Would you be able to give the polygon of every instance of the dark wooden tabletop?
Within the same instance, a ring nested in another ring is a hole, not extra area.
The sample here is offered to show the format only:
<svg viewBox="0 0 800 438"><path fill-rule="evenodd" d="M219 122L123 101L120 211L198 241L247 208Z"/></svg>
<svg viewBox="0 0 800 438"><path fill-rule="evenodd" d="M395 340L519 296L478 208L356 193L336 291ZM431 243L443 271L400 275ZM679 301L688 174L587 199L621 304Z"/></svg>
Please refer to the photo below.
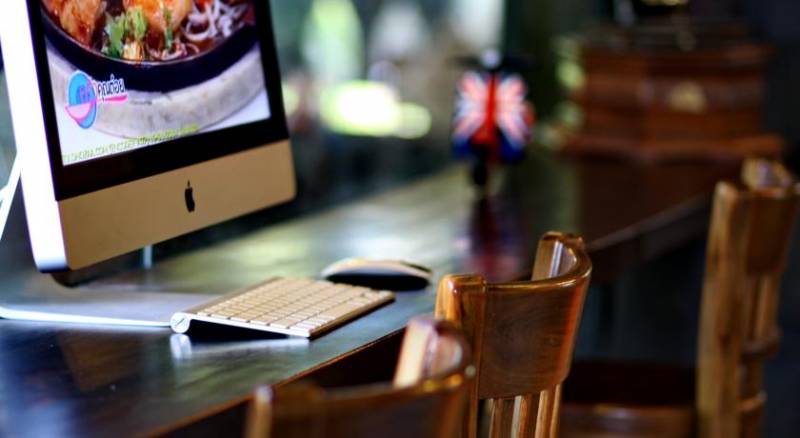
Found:
<svg viewBox="0 0 800 438"><path fill-rule="evenodd" d="M705 232L711 190L718 179L735 175L736 169L731 165L681 164L650 166L603 161L576 161L538 152L521 164L497 174L487 198L478 197L468 183L466 167L456 166L402 187L315 214L279 223L207 248L167 259L148 272L131 272L92 284L96 286L195 292L221 292L258 282L269 276L315 276L326 264L350 256L403 258L433 267L437 278L451 272L478 272L495 281L523 278L531 268L537 238L548 229L583 233L596 266L596 281L612 279L621 270L699 237ZM433 288L426 291L399 294L396 302L315 340L223 338L175 335L166 330L107 329L0 321L0 436L124 436L152 432L243 400L257 383L282 384L312 375L329 382L354 382L391 374L390 361L371 361L369 354L389 354L397 333L411 316L433 310ZM357 376L338 364L362 361Z"/></svg>

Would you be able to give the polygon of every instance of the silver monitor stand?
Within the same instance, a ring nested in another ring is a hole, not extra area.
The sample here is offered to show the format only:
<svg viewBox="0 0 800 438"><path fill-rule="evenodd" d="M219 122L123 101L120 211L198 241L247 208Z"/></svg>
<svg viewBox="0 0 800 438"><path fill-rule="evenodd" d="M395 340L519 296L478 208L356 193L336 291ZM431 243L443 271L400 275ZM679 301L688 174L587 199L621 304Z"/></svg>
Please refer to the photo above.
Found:
<svg viewBox="0 0 800 438"><path fill-rule="evenodd" d="M174 312L185 310L211 300L214 296L205 295L117 290L100 290L89 288L74 288L63 286L49 275L40 273L35 267L28 239L28 233L19 178L19 166L17 161L13 168L6 191L6 197L0 205L0 319L6 319L47 322L148 327L169 327L170 318Z"/></svg>

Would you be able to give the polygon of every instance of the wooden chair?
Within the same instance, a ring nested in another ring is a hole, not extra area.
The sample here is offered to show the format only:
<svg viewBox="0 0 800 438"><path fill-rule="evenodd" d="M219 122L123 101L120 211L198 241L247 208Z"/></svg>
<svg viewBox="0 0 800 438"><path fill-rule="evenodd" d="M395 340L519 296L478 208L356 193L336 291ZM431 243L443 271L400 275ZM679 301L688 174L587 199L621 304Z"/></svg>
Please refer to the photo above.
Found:
<svg viewBox="0 0 800 438"><path fill-rule="evenodd" d="M667 366L649 366L633 364L577 364L565 386L563 415L562 420L564 437L641 437L645 436L723 438L760 436L761 424L760 418L766 398L763 390L762 377L764 363L777 348L779 335L776 319L780 281L800 198L800 188L782 166L765 160L749 160L744 163L741 184L722 182L717 186L710 227L701 312L696 370L682 370Z"/></svg>
<svg viewBox="0 0 800 438"><path fill-rule="evenodd" d="M475 438L479 429L479 400L486 400L491 407L490 435L494 437L509 436L545 438L557 436L561 388L561 384L569 373L576 333L592 268L581 238L549 232L540 241L531 281L503 284L489 284L480 276L450 276L441 281L437 296L436 315L454 322L463 329L473 352L477 378L471 385L464 435Z"/></svg>
<svg viewBox="0 0 800 438"><path fill-rule="evenodd" d="M251 438L282 438L301 437L305 438L411 437L449 438L457 435L464 409L467 385L474 375L469 349L461 333L448 322L416 317L409 323L405 334L393 385L378 385L329 391L310 385L292 385L275 389L265 386L257 389L249 411L246 437Z"/></svg>

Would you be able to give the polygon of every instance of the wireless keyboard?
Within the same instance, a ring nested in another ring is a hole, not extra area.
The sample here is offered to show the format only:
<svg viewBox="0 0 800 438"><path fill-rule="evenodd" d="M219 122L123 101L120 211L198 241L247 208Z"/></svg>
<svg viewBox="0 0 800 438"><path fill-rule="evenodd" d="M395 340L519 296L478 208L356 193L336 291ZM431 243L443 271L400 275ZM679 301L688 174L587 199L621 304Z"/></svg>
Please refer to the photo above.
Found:
<svg viewBox="0 0 800 438"><path fill-rule="evenodd" d="M270 280L257 286L229 294L209 303L173 315L171 322L172 329L178 333L185 333L193 320L308 338L316 336L394 300L394 293L387 291L377 291L366 288L305 279L291 279L279 278Z"/></svg>

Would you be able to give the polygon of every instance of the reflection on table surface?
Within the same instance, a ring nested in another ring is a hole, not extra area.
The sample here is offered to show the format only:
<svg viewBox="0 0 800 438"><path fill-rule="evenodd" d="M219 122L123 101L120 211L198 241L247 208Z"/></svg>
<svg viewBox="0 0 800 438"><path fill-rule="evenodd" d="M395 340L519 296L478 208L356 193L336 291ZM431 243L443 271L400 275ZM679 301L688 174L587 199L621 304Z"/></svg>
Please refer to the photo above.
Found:
<svg viewBox="0 0 800 438"><path fill-rule="evenodd" d="M277 336L273 339L259 339L241 340L219 339L212 341L199 339L183 334L173 334L170 338L170 346L173 358L178 362L190 359L205 361L223 361L236 357L249 356L255 353L266 351L280 354L287 351L307 349L310 342L307 338Z"/></svg>

